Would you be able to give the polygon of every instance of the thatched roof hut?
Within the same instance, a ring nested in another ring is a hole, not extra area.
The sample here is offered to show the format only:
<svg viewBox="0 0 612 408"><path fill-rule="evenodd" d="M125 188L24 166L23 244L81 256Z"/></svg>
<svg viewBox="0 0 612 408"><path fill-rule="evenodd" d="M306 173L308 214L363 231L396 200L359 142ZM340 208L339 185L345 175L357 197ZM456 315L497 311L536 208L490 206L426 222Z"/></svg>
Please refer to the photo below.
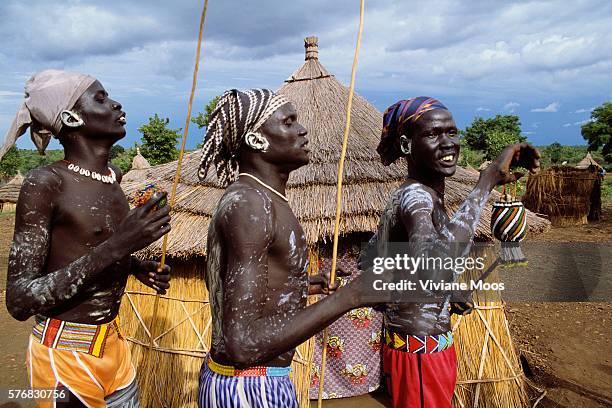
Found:
<svg viewBox="0 0 612 408"><path fill-rule="evenodd" d="M536 212L548 215L553 225L574 225L585 224L590 220L599 220L601 215L601 177L596 166L589 165L585 168L576 168L565 166L553 166L529 177L527 181L526 190L522 200L526 208ZM583 161L588 160L588 155Z"/></svg>
<svg viewBox="0 0 612 408"><path fill-rule="evenodd" d="M0 207L2 212L12 211L15 209L16 205L24 178L19 172L6 184L0 188Z"/></svg>
<svg viewBox="0 0 612 408"><path fill-rule="evenodd" d="M593 158L590 152L587 152L587 154L575 167L578 169L587 169L591 168L591 167L599 170L603 167L597 163Z"/></svg>
<svg viewBox="0 0 612 408"><path fill-rule="evenodd" d="M147 170L151 169L151 166L145 157L141 155L140 148L136 146L137 152L132 161L132 165L130 169L123 177L122 181L129 182L134 182L146 180L148 174Z"/></svg>
<svg viewBox="0 0 612 408"><path fill-rule="evenodd" d="M305 42L306 52L305 63L290 76L278 91L288 97L296 105L299 121L309 130L310 164L292 172L288 183L287 194L292 208L303 227L310 244L328 240L333 236L336 202L337 169L345 122L345 108L349 90L327 71L319 61L316 37L308 37ZM341 234L375 231L380 214L390 195L406 178L406 165L402 162L386 167L381 164L376 148L382 127L382 113L360 95L354 96L348 148L345 164ZM208 225L218 201L224 192L213 171L209 172L206 181L199 182L197 172L201 156L200 149L184 156L181 179L178 188L172 223L173 230L169 237L168 252L170 256L184 258L194 255L204 255ZM449 210L454 212L479 179L477 174L458 168L456 174L447 180L445 198ZM145 172L150 179L157 179L169 192L176 170L176 161L151 168ZM490 206L484 212L477 230L478 239L490 240ZM528 219L530 231L541 232L548 228L548 222L529 212ZM148 254L160 254L161 245L159 241L148 248ZM499 193L493 192L491 200L497 198Z"/></svg>

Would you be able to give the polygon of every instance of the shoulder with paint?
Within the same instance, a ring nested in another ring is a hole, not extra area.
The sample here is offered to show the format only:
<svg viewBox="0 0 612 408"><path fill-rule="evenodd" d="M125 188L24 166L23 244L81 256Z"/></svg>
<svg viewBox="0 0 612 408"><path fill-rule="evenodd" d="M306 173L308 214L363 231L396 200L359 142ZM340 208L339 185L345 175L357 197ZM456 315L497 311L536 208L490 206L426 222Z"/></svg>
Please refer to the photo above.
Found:
<svg viewBox="0 0 612 408"><path fill-rule="evenodd" d="M403 215L412 215L418 212L432 212L434 199L432 193L428 187L416 181L411 181L406 183L399 188L397 197L399 201L400 211Z"/></svg>
<svg viewBox="0 0 612 408"><path fill-rule="evenodd" d="M57 169L54 163L50 164L33 169L27 174L22 185L21 191L28 191L35 188L38 191L51 191L55 192L58 191L62 183L62 178Z"/></svg>
<svg viewBox="0 0 612 408"><path fill-rule="evenodd" d="M238 181L228 187L225 193L219 202L217 210L219 215L230 224L236 223L246 227L252 226L256 229L263 229L267 231L274 219L274 210L271 198L263 191L259 189L242 182Z"/></svg>

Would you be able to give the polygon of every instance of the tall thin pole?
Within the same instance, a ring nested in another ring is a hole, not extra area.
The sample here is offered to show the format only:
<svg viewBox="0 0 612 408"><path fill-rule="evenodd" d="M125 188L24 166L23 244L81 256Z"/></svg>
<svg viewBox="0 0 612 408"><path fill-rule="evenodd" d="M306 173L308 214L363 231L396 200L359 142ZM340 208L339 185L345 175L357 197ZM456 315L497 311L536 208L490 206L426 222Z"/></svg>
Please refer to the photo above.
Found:
<svg viewBox="0 0 612 408"><path fill-rule="evenodd" d="M338 178L336 200L336 212L333 243L332 263L330 277L330 284L334 284L336 276L337 255L342 204L342 191L344 164L348 143L348 138L350 130L351 112L354 93L355 81L364 20L364 16L365 0L361 0L360 5L360 17L356 48L355 48L346 113L346 122L344 131L342 148L338 168ZM324 385L325 370L326 366L327 345L329 334L328 328L325 328L324 333L321 366L321 375L319 385L318 400L317 407L322 408L322 396Z"/></svg>

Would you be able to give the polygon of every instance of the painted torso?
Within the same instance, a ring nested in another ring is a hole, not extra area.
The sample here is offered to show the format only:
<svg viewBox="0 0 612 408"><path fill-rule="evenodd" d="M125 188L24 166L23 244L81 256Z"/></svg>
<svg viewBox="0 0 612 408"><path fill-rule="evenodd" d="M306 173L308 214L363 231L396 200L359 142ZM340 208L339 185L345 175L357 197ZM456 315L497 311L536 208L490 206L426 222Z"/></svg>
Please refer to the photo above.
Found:
<svg viewBox="0 0 612 408"><path fill-rule="evenodd" d="M427 201L427 206L434 205L431 214L431 221L436 232L436 236L447 236L448 231L446 226L449 220L444 208L444 202L430 189L413 181L409 181L396 190L392 195L390 200L381 217L377 234L372 238L378 247L385 242L409 242L409 232L402 221L401 213L409 206L419 206L418 200L423 199ZM387 327L398 332L416 335L430 335L444 333L450 330L450 314L448 310L448 301L434 301L425 303L413 302L390 303L385 308L385 323ZM420 276L420 280L428 277Z"/></svg>
<svg viewBox="0 0 612 408"><path fill-rule="evenodd" d="M118 183L108 184L93 180L84 176L77 175L66 169L62 163L57 163L48 168L60 178L58 190L52 199L53 213L50 230L50 241L47 262L42 274L59 269L79 258L110 237L128 212L129 208L126 198ZM95 324L105 323L114 319L118 313L121 299L125 286L130 265L130 258L128 257L108 268L83 296L78 296L71 301L55 308L46 316L68 321Z"/></svg>
<svg viewBox="0 0 612 408"><path fill-rule="evenodd" d="M269 244L266 249L267 265L263 265L262 273L249 282L236 282L246 277L238 271L233 279L227 277L228 258L234 255L228 251L222 229L241 228L227 215L237 203L244 199L243 190L254 188L239 181L229 186L219 203L211 221L208 234L208 248L206 281L209 292L213 319L211 356L217 363L234 365L226 350L228 342L247 340L225 338L223 327L244 318L245 311L257 310L257 317L284 315L305 307L308 291L308 250L303 230L290 207L285 201L262 188L258 192L261 196L264 207L263 211L257 211L258 216L250 214L250 221L265 231L265 239ZM250 293L237 299L229 313L223 304L225 298L232 297L234 285L248 284ZM291 350L270 361L263 363L268 366L287 366L291 364L295 350ZM273 338L283 321L279 318L268 326L264 333L249 332L243 334ZM249 230L239 230L238 234L249 234ZM257 305L257 299L262 299Z"/></svg>

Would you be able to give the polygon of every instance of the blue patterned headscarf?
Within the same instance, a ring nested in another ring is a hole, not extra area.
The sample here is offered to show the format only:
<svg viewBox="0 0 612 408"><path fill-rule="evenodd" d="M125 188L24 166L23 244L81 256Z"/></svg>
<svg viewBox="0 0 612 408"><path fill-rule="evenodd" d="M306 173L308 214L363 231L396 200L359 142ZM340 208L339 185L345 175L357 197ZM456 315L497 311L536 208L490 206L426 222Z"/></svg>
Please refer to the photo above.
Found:
<svg viewBox="0 0 612 408"><path fill-rule="evenodd" d="M424 113L436 109L440 109L449 110L440 101L434 98L423 96L417 97L399 101L389 107L385 112L383 118L383 128L380 142L377 148L379 154L384 165L390 165L401 156L401 152L395 148L395 140L401 136L402 129L409 130Z"/></svg>

